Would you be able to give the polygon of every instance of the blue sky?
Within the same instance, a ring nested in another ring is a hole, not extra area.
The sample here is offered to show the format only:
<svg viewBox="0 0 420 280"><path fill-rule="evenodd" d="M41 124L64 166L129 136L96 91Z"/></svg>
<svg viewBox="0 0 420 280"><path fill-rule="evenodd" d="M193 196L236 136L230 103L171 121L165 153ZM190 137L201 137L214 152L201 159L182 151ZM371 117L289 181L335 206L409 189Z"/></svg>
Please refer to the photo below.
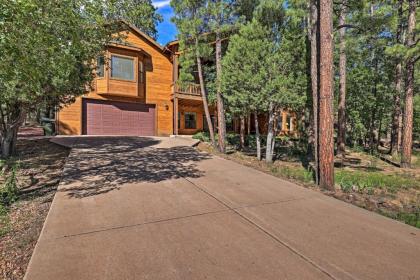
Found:
<svg viewBox="0 0 420 280"><path fill-rule="evenodd" d="M158 13L160 13L163 17L163 22L161 23L157 26L158 34L158 42L163 45L175 39L176 37L177 31L175 26L170 20L174 13L170 5L170 0L153 0L153 4L157 9Z"/></svg>

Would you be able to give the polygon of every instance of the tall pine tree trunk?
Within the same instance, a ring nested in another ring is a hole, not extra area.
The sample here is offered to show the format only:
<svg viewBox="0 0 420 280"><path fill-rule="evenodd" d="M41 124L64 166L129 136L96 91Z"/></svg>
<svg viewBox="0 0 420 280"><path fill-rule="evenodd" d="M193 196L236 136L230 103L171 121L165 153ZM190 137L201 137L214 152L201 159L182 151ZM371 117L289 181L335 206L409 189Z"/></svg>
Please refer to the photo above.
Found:
<svg viewBox="0 0 420 280"><path fill-rule="evenodd" d="M334 146L333 123L333 38L332 13L333 5L332 0L320 0L319 10L320 8L320 26L319 30L320 36L320 79L319 102L319 160L320 182L321 187L334 191Z"/></svg>
<svg viewBox="0 0 420 280"><path fill-rule="evenodd" d="M240 150L244 150L245 144L245 117L242 113L240 116Z"/></svg>
<svg viewBox="0 0 420 280"><path fill-rule="evenodd" d="M196 39L196 56L198 72L199 79L201 92L202 96L204 109L207 122L209 130L210 138L213 146L216 147L216 143L214 134L214 130L209 111L207 93L204 80L202 68L201 58L198 47L198 39Z"/></svg>
<svg viewBox="0 0 420 280"><path fill-rule="evenodd" d="M216 72L217 88L216 92L217 98L218 123L218 129L219 135L218 139L219 149L221 153L226 153L226 141L225 143L226 135L225 111L224 108L224 101L222 96L221 87L222 65L221 66L222 54L222 48L221 44L222 44L220 33L216 31Z"/></svg>
<svg viewBox="0 0 420 280"><path fill-rule="evenodd" d="M401 101L402 79L402 62L400 57L398 60L395 71L395 84L394 105L393 103L394 109L392 117L391 139L390 148L390 154L395 155L399 152L399 146L400 145L399 140L401 132L400 120L401 118ZM403 41L401 40L403 31L402 19L403 15L403 0L398 0L398 27L396 36L398 45Z"/></svg>
<svg viewBox="0 0 420 280"><path fill-rule="evenodd" d="M411 168L412 141L413 125L413 106L414 84L414 74L415 58L411 56L408 59L406 65L407 78L406 83L406 88L405 105L403 125L402 142L401 167L406 168ZM410 48L415 44L416 40L414 31L416 23L416 0L409 0L409 14L408 18L407 41L407 46Z"/></svg>
<svg viewBox="0 0 420 280"><path fill-rule="evenodd" d="M346 42L345 35L346 31L344 26L346 23L346 18L347 0L342 0L342 1L339 18L339 26L341 26L339 33L339 37L340 41L339 46L339 90L338 113L338 122L337 153L344 158L345 156L346 130L346 64L347 60L346 53Z"/></svg>
<svg viewBox="0 0 420 280"><path fill-rule="evenodd" d="M273 161L273 152L274 154L273 146L273 142L275 137L274 132L274 117L275 115L274 106L273 102L269 102L269 113L268 130L267 134L266 153L266 159L265 159L267 163L272 163Z"/></svg>
<svg viewBox="0 0 420 280"><path fill-rule="evenodd" d="M319 25L318 18L318 0L310 0L310 32L311 56L310 67L311 77L312 99L312 118L313 142L314 159L315 165L314 167L316 184L319 184L319 132L318 128L319 118L318 112L319 98L318 94L319 90L319 73L318 69L319 65L319 34L318 29Z"/></svg>
<svg viewBox="0 0 420 280"><path fill-rule="evenodd" d="M257 155L257 159L260 160L261 160L261 144L259 130L258 113L256 110L254 114L255 130L256 141Z"/></svg>
<svg viewBox="0 0 420 280"><path fill-rule="evenodd" d="M369 148L371 153L374 153L377 141L376 132L376 125L378 106L377 85L378 81L377 76L378 78L378 64L377 66L378 62L376 59L375 69L374 73L375 73L373 90L372 88L374 99L374 105L371 112L370 126L369 131Z"/></svg>

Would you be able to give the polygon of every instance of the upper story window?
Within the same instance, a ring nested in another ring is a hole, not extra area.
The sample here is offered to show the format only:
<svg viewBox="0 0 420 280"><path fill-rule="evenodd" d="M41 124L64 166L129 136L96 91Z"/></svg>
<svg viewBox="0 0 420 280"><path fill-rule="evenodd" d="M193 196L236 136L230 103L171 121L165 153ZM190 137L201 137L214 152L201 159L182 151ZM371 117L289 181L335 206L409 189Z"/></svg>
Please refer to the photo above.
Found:
<svg viewBox="0 0 420 280"><path fill-rule="evenodd" d="M111 78L124 80L133 81L135 80L134 69L134 59L132 58L125 57L113 55L111 57Z"/></svg>
<svg viewBox="0 0 420 280"><path fill-rule="evenodd" d="M96 73L97 77L104 77L105 71L105 57L103 56L99 56L97 59Z"/></svg>

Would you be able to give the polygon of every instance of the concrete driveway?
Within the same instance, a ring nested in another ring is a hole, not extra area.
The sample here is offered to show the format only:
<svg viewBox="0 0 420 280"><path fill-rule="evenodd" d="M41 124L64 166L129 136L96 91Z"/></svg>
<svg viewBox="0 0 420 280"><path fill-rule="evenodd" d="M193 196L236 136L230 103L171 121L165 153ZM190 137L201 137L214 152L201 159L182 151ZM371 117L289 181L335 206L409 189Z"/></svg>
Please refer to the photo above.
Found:
<svg viewBox="0 0 420 280"><path fill-rule="evenodd" d="M181 279L401 279L420 279L420 230L367 211L227 160L201 153L190 147L192 140L168 138L94 138L82 137L59 140L73 148L65 168L62 181L53 202L27 271L26 279Z"/></svg>

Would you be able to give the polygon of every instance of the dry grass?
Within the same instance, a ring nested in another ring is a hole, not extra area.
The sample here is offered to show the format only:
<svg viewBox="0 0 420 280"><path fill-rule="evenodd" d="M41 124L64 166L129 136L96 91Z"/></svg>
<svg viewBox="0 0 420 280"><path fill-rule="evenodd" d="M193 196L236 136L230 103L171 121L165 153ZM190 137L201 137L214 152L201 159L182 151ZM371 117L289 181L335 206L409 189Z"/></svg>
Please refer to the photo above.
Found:
<svg viewBox="0 0 420 280"><path fill-rule="evenodd" d="M366 209L388 216L414 226L420 227L420 169L401 169L385 162L373 156L360 152L349 152L344 162L340 159L336 159L335 177L336 179L336 192L331 192L320 189L314 184L312 172L306 170L296 158L291 158L283 157L272 164L267 164L263 161L258 161L255 156L247 155L237 151L227 154L221 154L207 143L200 143L198 149L223 157L281 178L287 179L296 183Z"/></svg>

